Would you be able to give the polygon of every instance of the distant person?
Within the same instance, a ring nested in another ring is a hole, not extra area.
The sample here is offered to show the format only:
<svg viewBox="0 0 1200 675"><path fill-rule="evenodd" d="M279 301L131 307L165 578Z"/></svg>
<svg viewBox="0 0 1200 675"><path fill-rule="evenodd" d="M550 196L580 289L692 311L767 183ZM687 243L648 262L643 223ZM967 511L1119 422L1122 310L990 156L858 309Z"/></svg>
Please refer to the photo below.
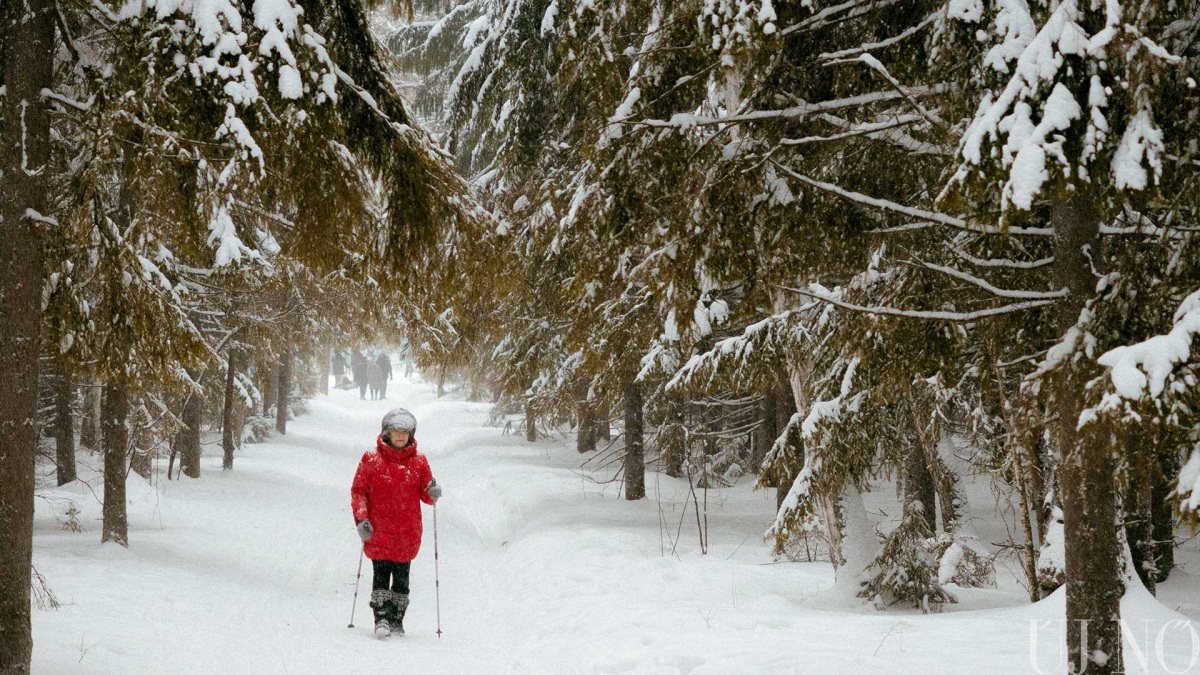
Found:
<svg viewBox="0 0 1200 675"><path fill-rule="evenodd" d="M344 355L339 351L334 350L332 354L331 363L331 371L334 378L334 387L339 387L344 385L346 380L346 363Z"/></svg>
<svg viewBox="0 0 1200 675"><path fill-rule="evenodd" d="M393 376L393 371L389 356L385 352L378 357L376 363L379 368L381 374L381 378L379 382L379 388L380 394L379 398L386 399L388 382Z"/></svg>
<svg viewBox="0 0 1200 675"><path fill-rule="evenodd" d="M360 399L365 400L369 384L368 377L369 360L356 350L352 353L352 372L355 385L357 385L360 391Z"/></svg>
<svg viewBox="0 0 1200 675"><path fill-rule="evenodd" d="M363 455L353 480L351 492L353 517L364 546L364 554L373 561L373 584L370 605L374 613L376 636L382 638L392 634L404 635L403 619L409 604L409 582L410 564L419 552L423 530L420 502L433 505L443 492L433 478L426 456L418 453L415 438L416 419L407 409L397 408L387 413L382 420L382 430L376 441L376 447Z"/></svg>
<svg viewBox="0 0 1200 675"><path fill-rule="evenodd" d="M370 397L372 401L382 399L382 393L386 387L386 377L383 371L377 362L370 362L368 368L367 380L369 385Z"/></svg>

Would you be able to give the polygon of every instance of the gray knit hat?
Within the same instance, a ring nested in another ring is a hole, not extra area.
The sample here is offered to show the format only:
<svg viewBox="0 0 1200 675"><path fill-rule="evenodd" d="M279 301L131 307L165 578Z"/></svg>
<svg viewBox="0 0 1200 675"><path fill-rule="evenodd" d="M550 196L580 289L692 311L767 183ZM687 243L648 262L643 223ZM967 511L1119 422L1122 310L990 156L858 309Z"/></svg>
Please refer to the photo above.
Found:
<svg viewBox="0 0 1200 675"><path fill-rule="evenodd" d="M403 408L397 408L390 411L384 416L382 421L381 430L384 435L394 429L408 430L414 437L417 424L415 416L409 411Z"/></svg>

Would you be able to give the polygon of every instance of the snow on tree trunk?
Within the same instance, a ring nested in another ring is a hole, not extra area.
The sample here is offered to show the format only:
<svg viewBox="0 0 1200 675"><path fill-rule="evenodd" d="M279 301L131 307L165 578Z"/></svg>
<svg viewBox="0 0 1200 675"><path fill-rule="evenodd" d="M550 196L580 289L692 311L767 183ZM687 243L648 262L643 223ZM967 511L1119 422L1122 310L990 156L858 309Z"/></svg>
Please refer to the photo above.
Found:
<svg viewBox="0 0 1200 675"><path fill-rule="evenodd" d="M637 500L646 497L643 431L643 402L640 382L631 381L626 388L624 402L624 420L625 424L624 435L624 476L625 496L626 500Z"/></svg>
<svg viewBox="0 0 1200 675"><path fill-rule="evenodd" d="M1116 499L1113 487L1115 461L1104 445L1092 439L1100 432L1094 429L1081 436L1077 430L1081 407L1081 381L1065 372L1058 393L1058 446L1063 457L1059 470L1064 515L1067 642L1069 664L1097 675L1123 672L1119 626L1120 600L1124 592L1116 528ZM1099 252L1099 221L1089 195L1080 195L1053 203L1051 216L1055 239L1055 285L1070 289L1068 299L1061 303L1058 321L1061 335L1077 329L1084 303L1095 285L1089 253ZM1086 629L1087 643L1081 642Z"/></svg>
<svg viewBox="0 0 1200 675"><path fill-rule="evenodd" d="M849 596L857 596L867 575L867 568L871 565L880 549L880 544L860 493L853 485L847 484L832 508L836 509L839 537L837 554L841 564L835 563L836 578L835 585Z"/></svg>
<svg viewBox="0 0 1200 675"><path fill-rule="evenodd" d="M864 579L866 569L873 561L880 546L858 490L848 480L838 495L818 494L817 499L820 515L836 576L836 585L851 598L856 596ZM796 409L802 414L808 413L811 407L808 397L808 381L812 371L811 364L791 355L787 360L787 375Z"/></svg>
<svg viewBox="0 0 1200 675"><path fill-rule="evenodd" d="M55 385L55 426L57 481L60 486L76 480L74 429L72 405L74 391L73 380L69 369L65 366L59 371Z"/></svg>
<svg viewBox="0 0 1200 675"><path fill-rule="evenodd" d="M235 444L234 432L237 425L235 419L235 398L236 394L235 385L237 369L237 359L238 355L236 349L230 349L227 358L227 369L223 400L222 419L223 470L231 470L233 467Z"/></svg>
<svg viewBox="0 0 1200 675"><path fill-rule="evenodd" d="M288 408L292 384L292 378L293 358L292 349L289 345L284 350L279 359L276 416L276 430L282 435L286 435L286 430L288 415Z"/></svg>
<svg viewBox="0 0 1200 675"><path fill-rule="evenodd" d="M0 131L0 223L5 237L0 257L0 343L0 379L6 390L0 401L0 637L0 672L29 673L32 645L30 622L30 580L37 429L39 359L42 339L41 306L43 254L42 220L47 214L48 192L52 175L48 163L50 152L48 99L39 93L51 87L55 55L54 0L0 3L0 49L6 94L0 101L4 108L4 123Z"/></svg>
<svg viewBox="0 0 1200 675"><path fill-rule="evenodd" d="M127 452L129 441L128 419L129 415L129 389L124 377L105 385L102 406L102 430L104 449L104 485L102 515L102 542L113 541L123 546L128 546L128 536L126 494Z"/></svg>

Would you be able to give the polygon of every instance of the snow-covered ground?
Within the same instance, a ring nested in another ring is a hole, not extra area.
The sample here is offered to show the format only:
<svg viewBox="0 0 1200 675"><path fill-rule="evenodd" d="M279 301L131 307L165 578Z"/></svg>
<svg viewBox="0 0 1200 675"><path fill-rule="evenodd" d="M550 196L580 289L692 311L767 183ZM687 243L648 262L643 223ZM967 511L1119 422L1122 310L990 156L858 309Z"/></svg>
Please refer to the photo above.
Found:
<svg viewBox="0 0 1200 675"><path fill-rule="evenodd" d="M334 391L311 402L311 413L290 422L288 436L260 445L246 445L231 471L221 471L219 447L208 450L200 480L129 482L130 548L99 544L98 458L80 453L82 482L42 492L37 504L34 564L64 606L34 612L34 672L39 673L686 673L1065 673L1060 656L1062 595L1028 606L1011 573L1001 570L998 589L958 590L961 602L934 616L905 611L880 612L831 598L829 564L776 562L759 535L774 517L774 491L751 491L752 478L708 494L709 552L701 556L686 483L650 473L647 499L632 503L619 498L617 484L597 482L612 472L584 472L569 439L529 443L487 424L488 405L435 398L432 386L415 380L393 383L388 401L361 402L356 391ZM426 506L425 546L413 567L408 636L381 641L371 638L368 561L351 630L348 626L360 547L349 510L349 485L358 460L373 443L382 413L398 404L411 408L420 420L417 438L446 494L438 505L442 638L436 636L432 511ZM1200 613L1200 593L1186 559L1155 601L1147 595L1126 600L1125 611L1151 672L1187 672L1193 645L1187 628L1167 622ZM999 520L976 504L980 535L1004 532ZM64 531L62 524L70 502L78 505L83 533ZM1037 629L1037 665L1031 664L1031 624ZM1165 666L1154 644L1160 634Z"/></svg>

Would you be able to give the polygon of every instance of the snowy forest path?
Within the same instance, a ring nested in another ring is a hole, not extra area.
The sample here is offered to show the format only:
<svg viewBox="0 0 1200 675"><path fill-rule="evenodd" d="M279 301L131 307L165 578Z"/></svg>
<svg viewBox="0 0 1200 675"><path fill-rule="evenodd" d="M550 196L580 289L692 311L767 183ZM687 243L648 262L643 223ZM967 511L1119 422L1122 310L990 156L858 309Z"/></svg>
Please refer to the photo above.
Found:
<svg viewBox="0 0 1200 675"><path fill-rule="evenodd" d="M436 397L429 383L397 379L385 401L360 401L357 391L334 390L307 403L310 410L289 423L288 435L240 450L232 471L221 471L219 445L208 444L200 480L129 479L130 548L99 543L99 501L83 481L38 494L33 561L64 606L57 611L34 611L34 673L455 673L654 673L1029 673L1030 620L1053 622L1062 616L1062 597L1026 606L1021 589L1009 580L997 589L961 589L959 602L940 615L872 611L856 598L847 602L827 597L832 575L828 563L778 564L759 535L774 515L774 491L752 491L749 476L733 487L696 494L707 502L708 554L699 551L694 505L687 482L650 472L644 501L625 501L610 468L584 470L569 438L529 443L488 423L490 405ZM381 641L371 637L370 564L365 562L353 629L347 628L361 546L350 513L349 485L362 453L373 446L383 413L395 406L409 407L420 420L416 437L445 493L438 506L442 639L436 637L432 515L426 506L423 549L412 567L407 636ZM1039 668L1049 673L1057 655L1056 628L1048 623L1038 647ZM1140 602L1129 617L1164 622L1178 616L1151 602ZM81 479L98 487L96 458L81 454ZM83 532L63 531L67 504L76 503Z"/></svg>
<svg viewBox="0 0 1200 675"><path fill-rule="evenodd" d="M409 406L423 422L417 436L439 479L448 486L460 483L457 466L471 463L465 455L441 463L438 448L463 448L462 436L477 432L486 420L486 408L460 403L450 406L436 403L430 386L398 381L388 401L360 401L357 391L335 390L310 402L310 412L290 422L288 434L239 451L233 471L221 472L218 446L205 453L201 479L130 481L130 549L96 544L90 535L98 526L98 499L83 482L55 490L39 510L35 562L65 606L60 611L35 613L37 672L322 672L392 672L400 663L438 672L479 672L480 663L493 663L487 637L475 628L491 572L476 558L484 537L466 508L444 498L439 510L444 638L435 638L432 517L425 506L425 542L412 571L412 600L403 647L370 640L371 562L365 560L353 630L347 629L361 544L353 527L348 489L361 454L373 446L382 414L395 405ZM68 500L79 504L84 533L66 533L58 526Z"/></svg>

